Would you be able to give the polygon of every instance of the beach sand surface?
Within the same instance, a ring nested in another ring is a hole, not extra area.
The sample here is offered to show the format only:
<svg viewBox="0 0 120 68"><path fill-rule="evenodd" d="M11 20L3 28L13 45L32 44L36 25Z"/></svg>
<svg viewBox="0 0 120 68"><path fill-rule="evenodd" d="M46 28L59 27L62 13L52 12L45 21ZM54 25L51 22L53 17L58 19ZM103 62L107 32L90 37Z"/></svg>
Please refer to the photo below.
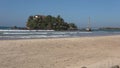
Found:
<svg viewBox="0 0 120 68"><path fill-rule="evenodd" d="M80 68L84 66L85 66L88 68L108 68L111 66L116 65L120 65L120 35L116 35L118 36L110 36L92 37L87 37L69 38L63 38L45 39L32 39L14 40L0 40L0 68Z"/></svg>

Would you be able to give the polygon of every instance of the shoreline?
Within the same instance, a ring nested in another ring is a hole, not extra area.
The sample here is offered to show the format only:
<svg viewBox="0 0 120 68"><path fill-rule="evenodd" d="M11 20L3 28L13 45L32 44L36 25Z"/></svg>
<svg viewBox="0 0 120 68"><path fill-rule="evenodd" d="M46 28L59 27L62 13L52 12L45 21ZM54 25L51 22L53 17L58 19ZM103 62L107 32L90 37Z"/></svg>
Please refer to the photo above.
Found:
<svg viewBox="0 0 120 68"><path fill-rule="evenodd" d="M36 32L35 30L31 31L26 31L28 32L22 31L18 31L20 30L16 31L12 30L14 31L6 31L6 30L0 33L0 40L15 40L30 39L46 39L61 38L70 38L83 37L87 37L102 36L107 36L120 35L120 32L118 31L113 32L115 31L89 31L91 32L85 31L40 31Z"/></svg>
<svg viewBox="0 0 120 68"><path fill-rule="evenodd" d="M93 37L93 38L96 37L103 37L116 36L120 36L119 34L114 34L116 35L113 34L111 35L99 35L87 36L81 36L69 37L52 37L40 38L12 38L0 39L0 41L3 40L32 40L37 39L35 40L44 39L62 39L69 38L67 39L76 38L80 38Z"/></svg>

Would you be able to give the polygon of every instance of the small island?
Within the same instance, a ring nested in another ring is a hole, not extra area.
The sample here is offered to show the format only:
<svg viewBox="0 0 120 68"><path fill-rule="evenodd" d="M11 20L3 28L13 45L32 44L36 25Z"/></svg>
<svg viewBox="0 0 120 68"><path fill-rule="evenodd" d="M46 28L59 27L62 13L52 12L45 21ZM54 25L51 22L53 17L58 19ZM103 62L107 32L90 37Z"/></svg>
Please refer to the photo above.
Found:
<svg viewBox="0 0 120 68"><path fill-rule="evenodd" d="M27 29L31 30L35 29L36 30L54 30L58 31L71 30L77 30L77 26L73 23L69 23L65 22L63 18L59 15L56 17L49 15L46 16L42 15L35 15L33 16L29 16L28 20L26 24Z"/></svg>

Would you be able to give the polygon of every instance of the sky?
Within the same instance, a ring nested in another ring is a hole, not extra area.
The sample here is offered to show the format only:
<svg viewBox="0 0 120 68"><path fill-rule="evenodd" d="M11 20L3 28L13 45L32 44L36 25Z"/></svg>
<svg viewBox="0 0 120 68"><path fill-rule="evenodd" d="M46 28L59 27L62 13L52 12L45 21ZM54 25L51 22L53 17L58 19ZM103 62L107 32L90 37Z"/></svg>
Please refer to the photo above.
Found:
<svg viewBox="0 0 120 68"><path fill-rule="evenodd" d="M62 18L67 22L72 22L76 24L79 28L82 27L87 27L88 21L89 16L90 16L91 24L92 27L120 27L120 0L0 0L0 26L17 26L24 27L26 24L28 17L32 15L50 15L54 16L61 15Z"/></svg>

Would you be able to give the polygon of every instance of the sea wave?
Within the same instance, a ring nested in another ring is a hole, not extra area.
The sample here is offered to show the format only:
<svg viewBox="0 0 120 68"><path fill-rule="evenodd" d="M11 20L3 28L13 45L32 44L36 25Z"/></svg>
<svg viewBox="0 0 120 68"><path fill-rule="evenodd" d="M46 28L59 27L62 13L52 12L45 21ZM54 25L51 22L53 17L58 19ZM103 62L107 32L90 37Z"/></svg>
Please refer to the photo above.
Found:
<svg viewBox="0 0 120 68"><path fill-rule="evenodd" d="M77 32L79 31L73 32L69 32L65 31L67 32L57 31L53 31L49 32L51 31L46 31L34 32L28 31L30 32L21 32L15 31L17 32L13 31L15 32L9 31L10 32L5 31L1 33L5 34L3 35L29 35L33 34L37 35L35 34L39 35L43 34L41 35L65 35L74 34L72 35L77 34L82 34L93 33L91 32Z"/></svg>
<svg viewBox="0 0 120 68"><path fill-rule="evenodd" d="M0 36L1 40L3 38L4 39L8 38L9 39L18 39L16 38L20 39L24 39L37 38L55 38L66 37L70 37L70 35L30 35L26 36Z"/></svg>
<svg viewBox="0 0 120 68"><path fill-rule="evenodd" d="M103 35L101 36L108 35L115 35L118 34L116 35L120 34L120 32L114 32L100 31L94 31L90 32L84 31L60 31L46 30L36 30L38 31L34 30L0 30L0 39L22 39L37 38L55 38L70 37L76 37L91 36L99 36Z"/></svg>
<svg viewBox="0 0 120 68"><path fill-rule="evenodd" d="M10 35L24 35L35 34L41 34L39 35L44 34L49 34L47 32L43 32L39 33L41 32L37 33L13 33L5 32L3 34L8 35L12 34Z"/></svg>
<svg viewBox="0 0 120 68"><path fill-rule="evenodd" d="M32 31L33 32L46 31L55 31L53 30L6 30L0 29L1 32L6 32L4 31L11 32L28 32Z"/></svg>

